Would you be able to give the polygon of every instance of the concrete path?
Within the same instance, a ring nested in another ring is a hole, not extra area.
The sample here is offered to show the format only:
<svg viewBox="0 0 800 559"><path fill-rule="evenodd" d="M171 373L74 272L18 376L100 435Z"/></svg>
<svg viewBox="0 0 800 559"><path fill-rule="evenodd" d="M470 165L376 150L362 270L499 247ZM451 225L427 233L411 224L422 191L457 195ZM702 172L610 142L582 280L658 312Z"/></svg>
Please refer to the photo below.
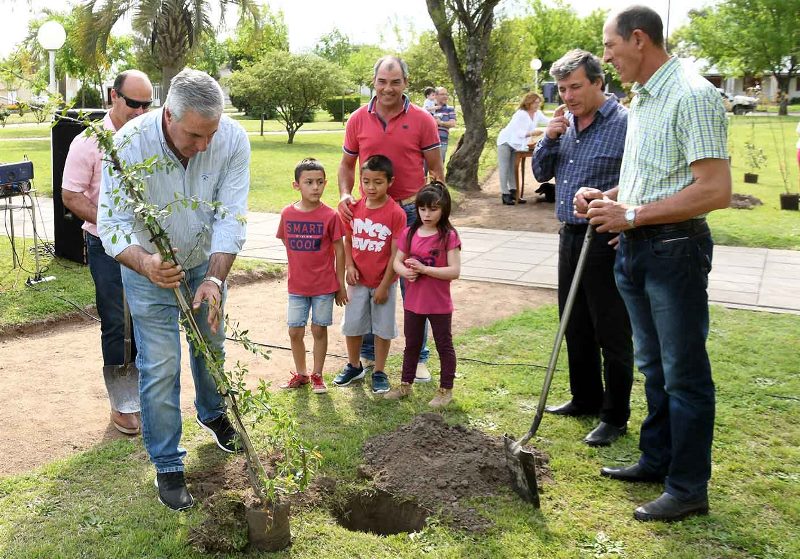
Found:
<svg viewBox="0 0 800 559"><path fill-rule="evenodd" d="M775 312L800 313L800 251L716 246L709 284L709 297L712 302L730 307ZM554 234L484 229L463 227L458 229L463 242L462 265L462 279L555 289L557 285L558 236ZM248 217L248 239L241 256L286 263L286 254L283 245L275 236L280 215L267 213L251 212ZM53 241L53 211L51 198L39 198L36 210L39 235L46 240ZM17 235L32 236L29 210L10 209L4 212L6 224L13 215ZM21 197L0 200L0 211L8 204L20 206Z"/></svg>

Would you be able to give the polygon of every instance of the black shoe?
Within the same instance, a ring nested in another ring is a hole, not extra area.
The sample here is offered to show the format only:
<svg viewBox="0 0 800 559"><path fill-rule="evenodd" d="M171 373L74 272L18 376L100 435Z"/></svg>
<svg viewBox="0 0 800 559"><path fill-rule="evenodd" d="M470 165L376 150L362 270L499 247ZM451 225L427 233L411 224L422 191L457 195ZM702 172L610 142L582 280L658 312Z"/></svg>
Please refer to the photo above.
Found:
<svg viewBox="0 0 800 559"><path fill-rule="evenodd" d="M574 417L585 416L596 416L600 412L597 410L590 410L578 407L571 401L570 401L563 404L555 406L546 406L545 411L552 414Z"/></svg>
<svg viewBox="0 0 800 559"><path fill-rule="evenodd" d="M593 430L584 438L584 442L590 446L608 446L627 432L627 426L618 427L605 422L601 421L597 427Z"/></svg>
<svg viewBox="0 0 800 559"><path fill-rule="evenodd" d="M162 504L173 510L179 511L191 508L194 504L194 500L187 488L183 471L175 471L177 472L157 473L155 483L158 490L159 500Z"/></svg>
<svg viewBox="0 0 800 559"><path fill-rule="evenodd" d="M664 482L664 476L646 471L645 472L638 463L633 465L625 467L603 467L600 472L602 476L621 481L632 482Z"/></svg>
<svg viewBox="0 0 800 559"><path fill-rule="evenodd" d="M238 434L230 422L226 413L224 413L213 420L206 422L201 421L198 415L196 418L197 423L205 430L211 433L218 447L222 450L229 453L243 452Z"/></svg>
<svg viewBox="0 0 800 559"><path fill-rule="evenodd" d="M524 204L527 203L527 200L521 197L516 200L516 203L520 204Z"/></svg>
<svg viewBox="0 0 800 559"><path fill-rule="evenodd" d="M506 194L502 194L502 201L503 205L515 205L514 199L512 195Z"/></svg>
<svg viewBox="0 0 800 559"><path fill-rule="evenodd" d="M707 515L709 511L708 499L706 498L690 501L681 501L666 492L653 501L647 503L636 508L634 512L634 518L640 521L660 521L669 522L681 520L687 517L697 515Z"/></svg>

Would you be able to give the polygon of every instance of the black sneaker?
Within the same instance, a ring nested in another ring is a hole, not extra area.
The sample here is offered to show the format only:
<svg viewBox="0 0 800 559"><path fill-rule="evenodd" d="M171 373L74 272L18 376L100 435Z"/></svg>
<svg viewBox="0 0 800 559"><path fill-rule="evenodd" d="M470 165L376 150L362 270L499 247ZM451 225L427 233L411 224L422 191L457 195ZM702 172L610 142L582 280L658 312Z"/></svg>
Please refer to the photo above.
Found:
<svg viewBox="0 0 800 559"><path fill-rule="evenodd" d="M194 504L194 500L187 488L183 471L177 471L175 472L157 473L155 483L158 490L159 500L162 504L173 510L179 511L191 508Z"/></svg>
<svg viewBox="0 0 800 559"><path fill-rule="evenodd" d="M199 426L210 433L211 433L218 447L222 450L229 453L243 452L238 434L229 420L226 413L224 413L213 420L206 422L201 421L198 415L196 419Z"/></svg>

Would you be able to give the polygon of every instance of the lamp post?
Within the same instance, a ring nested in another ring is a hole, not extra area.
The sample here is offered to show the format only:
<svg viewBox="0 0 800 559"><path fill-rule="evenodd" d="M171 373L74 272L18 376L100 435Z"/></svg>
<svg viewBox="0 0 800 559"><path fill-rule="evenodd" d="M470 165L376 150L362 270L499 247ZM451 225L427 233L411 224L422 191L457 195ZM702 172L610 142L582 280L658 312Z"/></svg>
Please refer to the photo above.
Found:
<svg viewBox="0 0 800 559"><path fill-rule="evenodd" d="M538 92L539 88L538 81L538 72L542 66L542 61L537 58L533 58L530 62L530 67L534 72L534 91Z"/></svg>
<svg viewBox="0 0 800 559"><path fill-rule="evenodd" d="M37 34L37 39L42 48L48 51L49 57L49 90L51 94L57 93L57 88L55 74L55 52L63 46L66 38L66 33L62 25L58 22L54 20L49 20L40 27Z"/></svg>

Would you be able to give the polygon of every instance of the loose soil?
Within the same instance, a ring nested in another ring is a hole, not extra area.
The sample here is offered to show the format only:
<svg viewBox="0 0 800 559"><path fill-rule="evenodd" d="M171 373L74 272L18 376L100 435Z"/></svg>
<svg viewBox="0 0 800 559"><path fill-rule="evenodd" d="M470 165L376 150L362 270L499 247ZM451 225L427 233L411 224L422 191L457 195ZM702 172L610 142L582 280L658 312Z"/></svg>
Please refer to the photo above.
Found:
<svg viewBox="0 0 800 559"><path fill-rule="evenodd" d="M366 442L363 449L364 463L359 473L374 482L375 486L399 497L411 498L427 509L440 512L453 527L469 531L481 531L489 527L489 521L480 515L475 506L475 498L496 495L510 489L510 473L506 465L503 443L501 439L461 425L448 425L440 414L426 413L416 416L410 423L390 432L373 437ZM551 481L546 457L534 449L526 447L537 455L537 482L540 487L544 481Z"/></svg>
<svg viewBox="0 0 800 559"><path fill-rule="evenodd" d="M3 436L0 440L0 476L23 472L88 449L107 440L126 437L115 430L109 419L108 398L103 380L99 324L88 319L73 317L72 322L56 322L28 330L21 329L0 339L0 422L3 426ZM454 332L459 333L470 327L486 325L526 309L555 303L555 292L515 286L459 280L453 283L452 289L456 310L454 314ZM231 287L226 310L253 341L288 347L288 336L285 324L286 285L284 278ZM226 346L229 363L240 361L249 367L248 382L255 384L261 377L276 386L285 380L293 366L290 351L274 348L267 363L229 341ZM188 351L184 344L183 352L181 406L185 417L192 415L194 391L188 364ZM337 326L329 328L329 353L344 355L344 341ZM325 369L327 380L345 363L343 359L328 356ZM333 324L340 324L342 309L335 307ZM392 346L392 354L402 353L402 340ZM306 343L310 350L312 339L307 331ZM398 312L398 321L402 324L402 312Z"/></svg>
<svg viewBox="0 0 800 559"><path fill-rule="evenodd" d="M544 202L544 196L535 193L538 184L533 177L529 158L525 167L525 204L504 207L501 202L498 171L494 171L483 184L480 191L468 193L451 215L451 220L456 227L473 227L536 232L555 233L559 230L559 223L555 216L555 203Z"/></svg>

